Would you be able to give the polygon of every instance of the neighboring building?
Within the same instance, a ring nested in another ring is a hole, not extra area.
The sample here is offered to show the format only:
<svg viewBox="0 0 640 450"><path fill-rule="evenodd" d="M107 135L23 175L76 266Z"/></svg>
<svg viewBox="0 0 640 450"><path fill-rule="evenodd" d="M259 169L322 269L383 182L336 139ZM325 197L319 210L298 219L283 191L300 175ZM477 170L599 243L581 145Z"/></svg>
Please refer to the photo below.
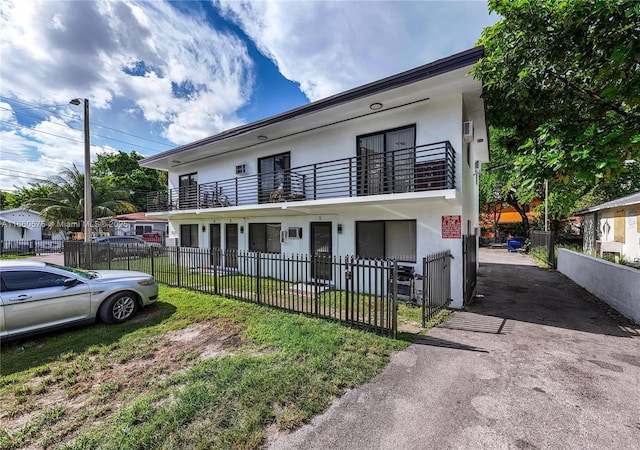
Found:
<svg viewBox="0 0 640 450"><path fill-rule="evenodd" d="M622 257L629 262L640 262L640 192L585 209L576 214L583 217L582 225L583 235L583 247L585 251L594 252L600 255L607 253L612 253Z"/></svg>
<svg viewBox="0 0 640 450"><path fill-rule="evenodd" d="M478 223L478 168L488 160L488 141L481 84L470 75L470 70L483 54L482 48L476 48L303 106L284 113L221 133L142 160L140 166L168 171L169 190L150 194L148 198L148 217L168 218L169 238L181 246L314 255L356 255L366 258L393 258L422 272L422 257L448 249L454 257L451 263L453 307L461 307L463 303L463 253L462 236L476 234ZM330 281L332 274L328 273L319 276Z"/></svg>
<svg viewBox="0 0 640 450"><path fill-rule="evenodd" d="M47 225L38 212L21 208L15 208L15 209L0 211L0 251L23 251L36 249L51 251L61 251L61 243L66 237L64 232L52 232Z"/></svg>
<svg viewBox="0 0 640 450"><path fill-rule="evenodd" d="M65 236L64 232L55 232L51 231L43 219L39 212L21 208L0 211L0 241L40 240L64 240Z"/></svg>
<svg viewBox="0 0 640 450"><path fill-rule="evenodd" d="M118 215L114 217L106 219L112 235L133 235L140 236L144 233L156 232L161 236L166 236L168 231L168 219L153 217L148 217L145 212L137 212L126 214Z"/></svg>

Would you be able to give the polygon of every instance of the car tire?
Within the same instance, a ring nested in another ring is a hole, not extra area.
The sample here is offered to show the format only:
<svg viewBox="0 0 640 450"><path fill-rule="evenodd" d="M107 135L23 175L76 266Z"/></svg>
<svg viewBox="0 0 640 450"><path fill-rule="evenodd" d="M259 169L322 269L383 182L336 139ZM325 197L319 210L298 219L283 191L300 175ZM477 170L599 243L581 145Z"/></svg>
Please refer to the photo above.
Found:
<svg viewBox="0 0 640 450"><path fill-rule="evenodd" d="M134 315L138 308L138 302L135 294L128 291L115 293L104 301L100 308L99 314L102 321L108 324L116 324L124 322L131 318Z"/></svg>

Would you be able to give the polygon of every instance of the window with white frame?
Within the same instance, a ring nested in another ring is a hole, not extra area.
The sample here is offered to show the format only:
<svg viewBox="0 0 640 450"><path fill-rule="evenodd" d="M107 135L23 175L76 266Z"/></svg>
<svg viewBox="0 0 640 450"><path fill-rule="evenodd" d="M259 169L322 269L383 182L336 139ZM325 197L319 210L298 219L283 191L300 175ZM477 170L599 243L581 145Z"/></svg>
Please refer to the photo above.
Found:
<svg viewBox="0 0 640 450"><path fill-rule="evenodd" d="M416 220L390 220L388 221L356 221L356 252L359 257L374 259L393 259L404 262L416 262Z"/></svg>

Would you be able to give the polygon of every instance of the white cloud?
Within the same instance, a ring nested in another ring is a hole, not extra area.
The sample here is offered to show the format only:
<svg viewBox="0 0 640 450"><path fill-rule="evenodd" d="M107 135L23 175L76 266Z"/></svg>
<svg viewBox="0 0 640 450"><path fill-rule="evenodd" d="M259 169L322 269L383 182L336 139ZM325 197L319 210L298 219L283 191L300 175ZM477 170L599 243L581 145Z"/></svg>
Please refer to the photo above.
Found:
<svg viewBox="0 0 640 450"><path fill-rule="evenodd" d="M262 53L271 58L285 77L300 84L301 89L310 100L317 100L353 87L397 73L474 46L483 27L495 21L488 16L486 2L456 1L350 1L346 2L318 1L263 1L255 2L228 0L213 0L228 18L237 23L256 44Z"/></svg>
<svg viewBox="0 0 640 450"><path fill-rule="evenodd" d="M142 118L148 122L156 122L164 126L172 141L179 144L189 141L193 136L204 137L235 125L238 121L235 112L247 103L251 93L252 63L244 43L236 37L216 31L202 18L195 14L185 15L166 2L144 2L135 4L129 1L29 1L7 0L0 5L1 49L2 64L0 68L3 96L41 104L60 104L80 95L91 99L91 107L107 111L115 101L128 101L140 110ZM126 73L122 69L142 64L143 73ZM189 88L182 97L175 95L175 86L185 86ZM218 100L212 104L206 103L213 95Z"/></svg>

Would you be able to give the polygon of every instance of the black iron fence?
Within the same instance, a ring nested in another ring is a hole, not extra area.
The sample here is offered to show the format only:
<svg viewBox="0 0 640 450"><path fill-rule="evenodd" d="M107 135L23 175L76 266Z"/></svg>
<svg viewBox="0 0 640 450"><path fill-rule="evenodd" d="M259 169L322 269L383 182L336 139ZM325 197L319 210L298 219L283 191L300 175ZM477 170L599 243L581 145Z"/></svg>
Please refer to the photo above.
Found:
<svg viewBox="0 0 640 450"><path fill-rule="evenodd" d="M88 244L81 242L67 242L64 249L65 265L90 269L121 269L141 271L153 275L159 283L270 306L329 320L395 337L397 333L398 285L398 263L392 260L371 260L352 257L293 255L227 250L178 247L155 247L146 245ZM450 303L450 284L449 252L443 252L423 259L424 278L419 300L423 308L423 316L426 320Z"/></svg>
<svg viewBox="0 0 640 450"><path fill-rule="evenodd" d="M530 254L545 263L551 268L556 268L555 242L555 238L552 232L548 232L536 230L532 230L530 234L531 244Z"/></svg>
<svg viewBox="0 0 640 450"><path fill-rule="evenodd" d="M397 275L397 265L396 261L364 260L351 257L313 257L306 255L290 255L226 250L177 247L153 247L144 245L88 244L81 242L70 242L64 247L65 265L94 269L121 269L142 271L153 275L159 283L206 293L233 298L332 320L395 337L397 330Z"/></svg>
<svg viewBox="0 0 640 450"><path fill-rule="evenodd" d="M66 241L60 240L12 240L10 241L0 241L0 256L5 255L24 255L35 254L58 253L63 251L64 243Z"/></svg>
<svg viewBox="0 0 640 450"><path fill-rule="evenodd" d="M423 259L423 269L422 310L422 325L424 329L426 322L432 318L437 312L445 308L451 301L451 282L450 261L452 258L450 251L443 251L431 255Z"/></svg>
<svg viewBox="0 0 640 450"><path fill-rule="evenodd" d="M147 212L218 208L284 202L424 191L455 188L455 152L449 141L430 144L382 153L375 153L302 166L275 172L265 172L222 180L191 185L180 188L148 193Z"/></svg>
<svg viewBox="0 0 640 450"><path fill-rule="evenodd" d="M463 236L463 273L464 285L463 304L466 305L470 303L476 286L477 278L477 265L478 257L477 253L478 245L478 239L476 235L471 235L469 236Z"/></svg>

